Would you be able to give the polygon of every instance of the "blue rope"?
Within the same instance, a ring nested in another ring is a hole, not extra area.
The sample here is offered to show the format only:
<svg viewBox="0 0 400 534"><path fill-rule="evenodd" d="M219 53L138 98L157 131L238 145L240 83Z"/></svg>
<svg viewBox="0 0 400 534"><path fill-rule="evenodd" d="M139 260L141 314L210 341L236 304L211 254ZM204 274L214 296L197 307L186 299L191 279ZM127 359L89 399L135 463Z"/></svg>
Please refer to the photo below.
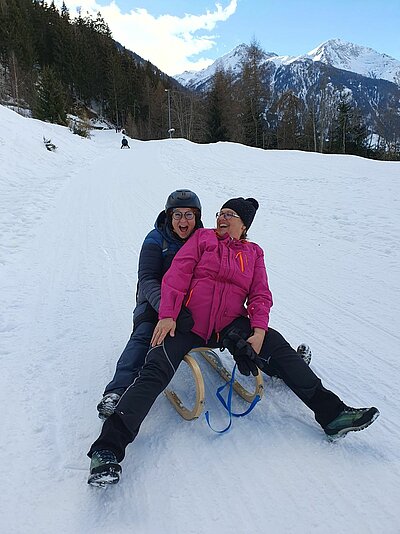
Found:
<svg viewBox="0 0 400 534"><path fill-rule="evenodd" d="M217 397L223 406L228 412L229 418L229 422L227 426L222 430L216 430L211 426L210 421L209 411L205 411L205 417L209 427L215 432L221 434L227 432L230 428L232 424L232 417L242 417L248 414L252 411L255 406L261 399L260 395L257 394L253 400L250 406L246 411L242 413L238 413L232 412L231 408L232 404L233 385L235 380L235 375L237 366L235 363L230 381L219 387L216 392ZM228 385L229 387L227 400L226 402L221 393Z"/></svg>

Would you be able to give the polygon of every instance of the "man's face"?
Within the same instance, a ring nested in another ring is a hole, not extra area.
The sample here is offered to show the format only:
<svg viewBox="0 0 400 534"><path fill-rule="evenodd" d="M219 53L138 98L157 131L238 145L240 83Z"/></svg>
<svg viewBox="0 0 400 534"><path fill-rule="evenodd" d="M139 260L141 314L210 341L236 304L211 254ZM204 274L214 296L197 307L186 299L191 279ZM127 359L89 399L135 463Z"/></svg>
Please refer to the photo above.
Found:
<svg viewBox="0 0 400 534"><path fill-rule="evenodd" d="M172 213L172 226L175 233L182 239L186 239L190 236L194 229L196 222L195 214L193 208L185 208L183 207L174 209Z"/></svg>

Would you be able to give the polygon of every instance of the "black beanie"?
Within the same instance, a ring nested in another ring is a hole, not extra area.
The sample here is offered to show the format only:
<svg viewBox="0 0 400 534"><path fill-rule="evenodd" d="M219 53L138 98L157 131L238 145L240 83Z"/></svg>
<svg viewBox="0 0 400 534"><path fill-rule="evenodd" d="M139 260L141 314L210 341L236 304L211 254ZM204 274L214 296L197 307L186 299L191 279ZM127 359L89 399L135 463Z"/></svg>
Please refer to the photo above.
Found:
<svg viewBox="0 0 400 534"><path fill-rule="evenodd" d="M240 217L245 225L247 230L249 229L252 223L259 205L256 199L250 198L245 199L242 197L234 198L229 200L223 205L221 209L229 208L236 212Z"/></svg>

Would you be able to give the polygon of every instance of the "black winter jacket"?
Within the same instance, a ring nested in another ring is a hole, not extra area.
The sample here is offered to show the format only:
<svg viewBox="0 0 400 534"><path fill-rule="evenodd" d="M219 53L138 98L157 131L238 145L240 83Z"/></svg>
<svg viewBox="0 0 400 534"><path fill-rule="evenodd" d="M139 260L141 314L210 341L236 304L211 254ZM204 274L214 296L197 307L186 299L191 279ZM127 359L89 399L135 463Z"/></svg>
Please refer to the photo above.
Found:
<svg viewBox="0 0 400 534"><path fill-rule="evenodd" d="M166 214L164 211L159 214L155 223L155 228L146 237L143 243L139 257L138 278L136 297L136 305L133 315L134 327L144 321L157 322L161 295L161 282L162 278L170 266L175 255L185 242L177 236L167 222ZM196 224L195 229L203 227L201 220L196 220Z"/></svg>

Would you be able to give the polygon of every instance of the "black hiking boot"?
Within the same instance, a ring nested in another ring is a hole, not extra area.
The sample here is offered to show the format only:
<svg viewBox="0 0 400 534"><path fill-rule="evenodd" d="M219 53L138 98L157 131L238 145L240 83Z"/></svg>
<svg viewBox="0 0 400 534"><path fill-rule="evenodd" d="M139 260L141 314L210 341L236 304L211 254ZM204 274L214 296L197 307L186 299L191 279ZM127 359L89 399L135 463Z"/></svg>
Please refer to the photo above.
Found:
<svg viewBox="0 0 400 534"><path fill-rule="evenodd" d="M115 393L109 393L104 395L104 396L98 405L97 404L98 415L100 419L105 420L115 412L115 408L119 401L121 396Z"/></svg>
<svg viewBox="0 0 400 534"><path fill-rule="evenodd" d="M87 483L93 486L103 487L110 484L115 484L119 482L120 476L122 469L118 462L114 453L109 450L100 450L94 452L91 458L90 471L90 475Z"/></svg>
<svg viewBox="0 0 400 534"><path fill-rule="evenodd" d="M323 428L325 432L332 441L344 437L349 431L359 431L364 429L371 425L377 418L380 414L379 410L375 407L367 408L355 408L347 407L330 423Z"/></svg>
<svg viewBox="0 0 400 534"><path fill-rule="evenodd" d="M301 355L302 359L304 360L307 365L310 365L312 356L312 353L310 348L307 344L301 343L297 348L296 352Z"/></svg>

